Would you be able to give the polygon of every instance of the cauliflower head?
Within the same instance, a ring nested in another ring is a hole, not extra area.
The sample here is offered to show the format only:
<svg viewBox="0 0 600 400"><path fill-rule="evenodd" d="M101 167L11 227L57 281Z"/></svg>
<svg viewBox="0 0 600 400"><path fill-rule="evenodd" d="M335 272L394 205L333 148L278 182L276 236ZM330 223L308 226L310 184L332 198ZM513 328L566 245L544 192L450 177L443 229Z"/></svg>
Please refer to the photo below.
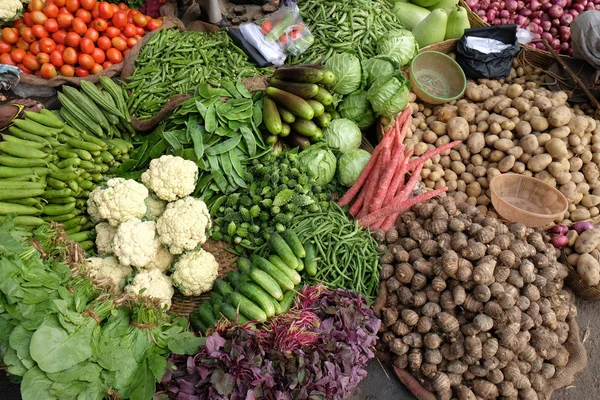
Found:
<svg viewBox="0 0 600 400"><path fill-rule="evenodd" d="M185 250L192 250L207 241L207 232L211 227L211 221L209 212L206 205L203 201L188 196L184 198L168 204L166 209L157 222L157 230L160 241L168 247L170 252L174 254L181 254Z"/></svg>
<svg viewBox="0 0 600 400"><path fill-rule="evenodd" d="M184 296L197 296L205 292L210 291L214 283L218 276L218 270L219 266L214 256L210 253L202 249L184 253L175 264L172 279L174 286L178 288Z"/></svg>
<svg viewBox="0 0 600 400"><path fill-rule="evenodd" d="M0 3L0 27L5 26L12 22L16 20L20 17L23 10L23 5L21 0L2 0Z"/></svg>
<svg viewBox="0 0 600 400"><path fill-rule="evenodd" d="M157 198L153 195L149 195L146 199L147 210L146 217L152 219L156 220L157 218L161 216L165 209L167 204L168 203Z"/></svg>
<svg viewBox="0 0 600 400"><path fill-rule="evenodd" d="M148 297L157 299L168 309L171 305L171 301L174 294L174 289L170 278L157 269L139 271L135 276L131 284L125 287L124 292L131 294L138 294L144 297Z"/></svg>
<svg viewBox="0 0 600 400"><path fill-rule="evenodd" d="M103 258L101 257L92 257L87 259L85 263L85 272L93 279L106 278L110 280L114 286L115 292L119 293L125 285L126 278L134 271L130 266L120 264L116 258L112 256Z"/></svg>
<svg viewBox="0 0 600 400"><path fill-rule="evenodd" d="M136 218L131 218L118 226L113 242L113 250L120 263L126 265L132 265L136 267L142 268L155 259L157 254L160 243L156 235L156 223L153 221L142 221Z"/></svg>
<svg viewBox="0 0 600 400"><path fill-rule="evenodd" d="M165 273L169 270L173 263L175 256L169 252L166 246L160 245L156 256L154 260L153 260L145 266L145 269L158 269L162 272Z"/></svg>
<svg viewBox="0 0 600 400"><path fill-rule="evenodd" d="M107 220L110 225L116 226L130 218L141 218L146 214L147 208L145 201L149 194L148 189L143 185L133 180L126 180L122 178L113 178L107 181L107 187L100 190L96 189L90 193L88 204L90 216L94 219Z"/></svg>
<svg viewBox="0 0 600 400"><path fill-rule="evenodd" d="M168 201L174 201L190 194L194 191L198 175L198 167L193 161L187 160L181 157L169 155L164 155L159 158L153 159L150 163L149 169L144 172L141 177L143 183L149 188L154 191L160 199Z"/></svg>
<svg viewBox="0 0 600 400"><path fill-rule="evenodd" d="M96 234L96 245L98 254L113 254L113 242L117 229L117 228L105 222L101 222L95 226Z"/></svg>

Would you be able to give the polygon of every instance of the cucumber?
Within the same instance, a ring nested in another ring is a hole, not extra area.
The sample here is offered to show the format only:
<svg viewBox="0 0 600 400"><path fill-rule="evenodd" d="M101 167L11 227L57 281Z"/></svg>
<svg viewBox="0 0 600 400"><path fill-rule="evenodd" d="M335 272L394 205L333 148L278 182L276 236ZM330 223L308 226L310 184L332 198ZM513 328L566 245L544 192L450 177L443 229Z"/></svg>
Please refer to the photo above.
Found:
<svg viewBox="0 0 600 400"><path fill-rule="evenodd" d="M286 137L290 135L291 129L290 125L286 123L282 123L282 129L279 135L279 137Z"/></svg>
<svg viewBox="0 0 600 400"><path fill-rule="evenodd" d="M255 283L262 288L274 298L280 301L283 297L283 293L278 283L268 274L262 270L258 268L252 268L248 275L251 279Z"/></svg>
<svg viewBox="0 0 600 400"><path fill-rule="evenodd" d="M324 114L325 110L324 105L317 101L313 99L310 99L306 101L311 105L312 109L313 107L314 117L318 117Z"/></svg>
<svg viewBox="0 0 600 400"><path fill-rule="evenodd" d="M219 304L223 302L224 298L222 295L214 291L212 291L210 295L210 299L213 304Z"/></svg>
<svg viewBox="0 0 600 400"><path fill-rule="evenodd" d="M309 120L301 119L296 119L296 121L290 125L293 130L298 133L309 138L317 135L319 130L318 126L313 122Z"/></svg>
<svg viewBox="0 0 600 400"><path fill-rule="evenodd" d="M12 142L0 142L0 151L10 156L30 159L31 158L44 159L49 155L44 151L30 147L26 147L16 143Z"/></svg>
<svg viewBox="0 0 600 400"><path fill-rule="evenodd" d="M267 95L280 105L284 107L296 116L310 121L314 116L314 112L311 106L305 100L300 97L273 87L268 87L265 92Z"/></svg>
<svg viewBox="0 0 600 400"><path fill-rule="evenodd" d="M274 78L270 81L270 85L274 87L293 94L303 98L304 99L309 99L315 96L318 92L319 87L313 83L309 83L289 82Z"/></svg>
<svg viewBox="0 0 600 400"><path fill-rule="evenodd" d="M310 142L307 138L300 134L295 132L290 132L290 134L286 137L285 142L291 147L298 147L302 150L303 150L310 146Z"/></svg>
<svg viewBox="0 0 600 400"><path fill-rule="evenodd" d="M286 229L281 235L288 245L292 250L297 257L302 258L306 257L306 253L304 248L300 240L297 235L294 231L290 229Z"/></svg>
<svg viewBox="0 0 600 400"><path fill-rule="evenodd" d="M238 271L234 270L232 270L228 272L228 273L225 277L225 278L230 285L234 288L235 288L239 285L241 277L241 275Z"/></svg>
<svg viewBox="0 0 600 400"><path fill-rule="evenodd" d="M279 256L273 254L269 256L268 261L282 272L291 280L294 285L298 285L301 281L301 277L296 271L296 270L289 267Z"/></svg>
<svg viewBox="0 0 600 400"><path fill-rule="evenodd" d="M3 135L4 142L5 141L15 143L22 146L34 148L40 150L45 148L47 146L42 143L37 142L18 138L19 137L8 135Z"/></svg>
<svg viewBox="0 0 600 400"><path fill-rule="evenodd" d="M235 292L228 295L228 302L234 306L234 307L239 309L241 313L248 317L249 319L261 322L265 322L267 320L267 316L263 310L249 299L240 293Z"/></svg>
<svg viewBox="0 0 600 400"><path fill-rule="evenodd" d="M246 284L240 285L238 289L241 294L245 296L249 299L257 304L265 313L268 318L275 316L275 308L270 298L273 298L261 288L255 284L251 283Z"/></svg>
<svg viewBox="0 0 600 400"><path fill-rule="evenodd" d="M328 127L330 125L332 118L331 114L328 112L326 112L321 115L313 119L313 123L314 121L319 127L324 128Z"/></svg>
<svg viewBox="0 0 600 400"><path fill-rule="evenodd" d="M199 307L197 313L201 321L208 327L215 325L216 321L212 310L212 306L210 302L208 301L204 301Z"/></svg>
<svg viewBox="0 0 600 400"><path fill-rule="evenodd" d="M283 122L289 124L295 121L296 118L295 115L290 112L286 109L282 107L278 107L278 111L281 118Z"/></svg>
<svg viewBox="0 0 600 400"><path fill-rule="evenodd" d="M201 320L198 314L199 313L191 313L189 317L190 322L192 327L195 331L202 332L200 333L205 334L208 329L208 328Z"/></svg>
<svg viewBox="0 0 600 400"><path fill-rule="evenodd" d="M44 138L16 127L17 126L11 126L7 129L13 136L26 140L37 142L45 145L46 146L50 146L50 143Z"/></svg>
<svg viewBox="0 0 600 400"><path fill-rule="evenodd" d="M282 128L282 123L280 115L278 111L275 102L271 99L266 96L263 100L263 120L266 128L269 133L273 135L277 135L281 132Z"/></svg>
<svg viewBox="0 0 600 400"><path fill-rule="evenodd" d="M244 257L239 257L237 260L237 267L241 273L248 273L252 267L252 263L248 258Z"/></svg>
<svg viewBox="0 0 600 400"><path fill-rule="evenodd" d="M288 312L290 308L297 293L294 291L289 291L285 293L283 298L280 302L282 313Z"/></svg>
<svg viewBox="0 0 600 400"><path fill-rule="evenodd" d="M324 74L322 79L319 83L322 85L328 86L329 85L333 85L335 82L336 78L334 73L326 69L323 69Z"/></svg>
<svg viewBox="0 0 600 400"><path fill-rule="evenodd" d="M227 319L233 323L244 324L249 322L249 319L240 312L234 307L230 304L226 302L222 302L219 307L220 313Z"/></svg>
<svg viewBox="0 0 600 400"><path fill-rule="evenodd" d="M64 122L60 121L53 113L43 113L39 112L26 111L25 114L26 118L47 127L57 129L63 129L65 125Z"/></svg>
<svg viewBox="0 0 600 400"><path fill-rule="evenodd" d="M316 247L313 243L307 243L303 246L305 247L306 256L304 260L304 264L306 272L309 276L315 276L317 272L317 262L316 258L317 254Z"/></svg>
<svg viewBox="0 0 600 400"><path fill-rule="evenodd" d="M275 310L275 315L280 315L282 312L281 306L279 302L271 296L269 296L269 299L273 305Z"/></svg>
<svg viewBox="0 0 600 400"><path fill-rule="evenodd" d="M272 250L280 256L287 265L291 268L296 269L298 266L298 261L292 250L283 238L282 236L275 232L273 232L269 239L269 245Z"/></svg>
<svg viewBox="0 0 600 400"><path fill-rule="evenodd" d="M293 289L294 283L287 276L287 275L280 270L263 257L256 256L253 261L254 261L253 265L267 273L280 285L282 289L289 290Z"/></svg>
<svg viewBox="0 0 600 400"><path fill-rule="evenodd" d="M297 269L295 270L299 272L304 270L305 269L305 265L303 259L299 258L298 259L298 263L299 265Z"/></svg>
<svg viewBox="0 0 600 400"><path fill-rule="evenodd" d="M327 106L332 104L334 99L330 92L329 92L325 89L321 87L319 87L319 91L318 91L317 95L315 95L313 99L319 102L324 106Z"/></svg>
<svg viewBox="0 0 600 400"><path fill-rule="evenodd" d="M217 279L214 283L213 285L213 289L223 296L233 293L233 289L228 283L221 279Z"/></svg>
<svg viewBox="0 0 600 400"><path fill-rule="evenodd" d="M14 157L6 155L0 155L0 165L11 167L45 167L48 163L47 159L38 159Z"/></svg>
<svg viewBox="0 0 600 400"><path fill-rule="evenodd" d="M274 72L273 77L286 81L306 83L318 83L323 79L324 75L323 70L307 67L288 67L286 68L279 68Z"/></svg>

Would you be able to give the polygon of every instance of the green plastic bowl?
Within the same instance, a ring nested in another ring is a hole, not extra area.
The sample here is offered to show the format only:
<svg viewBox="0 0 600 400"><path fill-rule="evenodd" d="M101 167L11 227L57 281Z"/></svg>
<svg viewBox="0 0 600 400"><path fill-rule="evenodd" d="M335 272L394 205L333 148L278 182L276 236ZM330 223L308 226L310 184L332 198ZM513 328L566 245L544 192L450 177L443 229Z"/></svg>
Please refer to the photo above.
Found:
<svg viewBox="0 0 600 400"><path fill-rule="evenodd" d="M425 51L418 54L413 59L410 65L410 80L412 84L412 89L419 99L430 104L443 104L460 98L463 94L466 88L467 81L464 73L462 69L455 60L445 54L435 51Z"/></svg>

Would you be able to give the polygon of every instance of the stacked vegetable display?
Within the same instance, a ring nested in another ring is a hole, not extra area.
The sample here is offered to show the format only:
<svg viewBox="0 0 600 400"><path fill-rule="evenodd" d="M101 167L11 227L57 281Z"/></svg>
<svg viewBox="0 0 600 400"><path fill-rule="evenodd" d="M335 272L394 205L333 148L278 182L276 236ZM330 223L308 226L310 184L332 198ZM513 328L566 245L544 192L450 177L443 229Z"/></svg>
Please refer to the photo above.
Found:
<svg viewBox="0 0 600 400"><path fill-rule="evenodd" d="M274 233L270 234L269 243L270 255L264 257L254 254L249 259L245 257L238 257L237 262L238 272L234 270L229 272L225 280L218 279L214 285L214 290L211 294L211 299L200 304L198 312L190 316L190 320L196 330L205 333L223 317L233 323L245 324L251 321L264 322L269 318L279 315L288 311L296 294L295 287L301 283L301 278L297 271L305 270L311 276L316 274L317 266L316 253L314 248L310 246L303 246L294 231L287 229L281 235Z"/></svg>

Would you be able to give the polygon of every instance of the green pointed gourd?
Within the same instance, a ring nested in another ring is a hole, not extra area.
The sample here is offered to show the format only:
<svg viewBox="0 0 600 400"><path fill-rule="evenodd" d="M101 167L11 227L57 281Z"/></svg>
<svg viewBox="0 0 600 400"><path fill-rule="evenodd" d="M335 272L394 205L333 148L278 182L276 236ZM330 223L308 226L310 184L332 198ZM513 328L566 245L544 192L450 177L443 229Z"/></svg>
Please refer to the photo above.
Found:
<svg viewBox="0 0 600 400"><path fill-rule="evenodd" d="M427 7L428 9L432 11L439 8L444 9L449 15L454 8L454 7L458 6L459 1L457 0L441 0L440 2L433 5L434 6Z"/></svg>
<svg viewBox="0 0 600 400"><path fill-rule="evenodd" d="M448 17L447 13L442 9L437 9L432 12L414 28L412 32L418 43L420 49L421 49L429 45L443 41L445 37Z"/></svg>
<svg viewBox="0 0 600 400"><path fill-rule="evenodd" d="M465 30L470 28L470 24L468 18L467 12L465 8L458 6L453 8L453 9L448 16L446 31L445 36L445 40L452 39L457 39L462 37Z"/></svg>

